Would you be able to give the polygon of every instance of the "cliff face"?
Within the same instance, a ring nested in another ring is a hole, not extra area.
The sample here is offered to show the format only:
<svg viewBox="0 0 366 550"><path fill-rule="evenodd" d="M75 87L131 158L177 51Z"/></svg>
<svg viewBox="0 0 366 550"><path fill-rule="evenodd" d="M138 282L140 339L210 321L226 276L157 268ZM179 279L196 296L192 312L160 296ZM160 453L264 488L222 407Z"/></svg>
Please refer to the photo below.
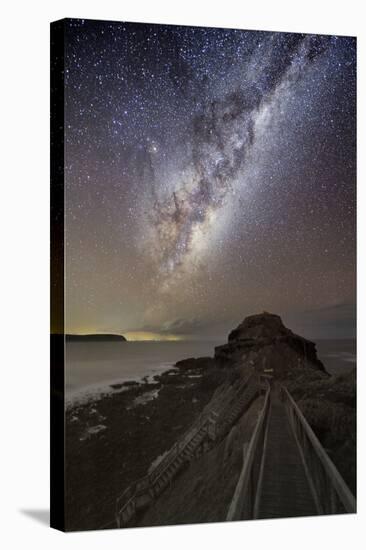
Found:
<svg viewBox="0 0 366 550"><path fill-rule="evenodd" d="M228 335L228 343L215 348L215 359L223 366L228 366L240 364L245 364L262 373L266 373L281 379L291 377L291 372L297 368L312 369L326 376L326 371L321 361L317 358L316 347L314 343L295 334L285 326L279 316L265 312L259 314L246 317L242 323Z"/></svg>

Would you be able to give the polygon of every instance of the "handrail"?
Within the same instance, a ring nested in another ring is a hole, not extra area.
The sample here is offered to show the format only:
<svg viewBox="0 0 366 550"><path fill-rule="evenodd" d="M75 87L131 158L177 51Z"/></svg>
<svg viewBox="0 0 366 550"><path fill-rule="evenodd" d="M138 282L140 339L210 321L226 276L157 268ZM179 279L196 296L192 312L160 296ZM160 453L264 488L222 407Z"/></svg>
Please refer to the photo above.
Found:
<svg viewBox="0 0 366 550"><path fill-rule="evenodd" d="M185 435L182 442L176 442L168 454L161 463L157 464L156 470L144 476L128 487L116 501L116 515L118 527L120 525L120 517L124 510L131 510L130 514L131 518L136 509L136 498L147 493L154 488L154 486L179 455L184 452L185 449L196 436L200 430L212 421L212 411L208 411L201 419L201 417L194 423L196 429L192 430L192 425L189 431ZM126 501L121 508L120 506L121 501Z"/></svg>
<svg viewBox="0 0 366 550"><path fill-rule="evenodd" d="M258 479L260 474L259 469L255 469L260 461L254 461L257 455L261 456L263 451L267 421L270 408L270 386L267 380L267 389L263 406L248 446L246 444L243 449L244 455L243 465L235 491L225 520L230 521L242 519L249 519L253 517L256 497L256 490Z"/></svg>
<svg viewBox="0 0 366 550"><path fill-rule="evenodd" d="M283 386L281 386L281 391L289 419L291 427L295 436L304 464L317 507L320 514L343 512L356 513L356 500L334 464L329 457L288 390Z"/></svg>
<svg viewBox="0 0 366 550"><path fill-rule="evenodd" d="M162 461L158 463L156 467L147 477L154 482L165 472L174 461L184 450L189 444L196 436L199 432L210 420L211 415L211 411L207 411L202 417L198 417L200 421L195 423L188 432L184 435L182 439L177 441L174 445L172 454L168 453L166 457Z"/></svg>
<svg viewBox="0 0 366 550"><path fill-rule="evenodd" d="M256 395L261 392L263 386L260 382L260 377L257 373L252 372L246 379L239 389L236 393L236 397L242 392L243 388L246 388L246 392L241 395L240 399L244 399L247 406L251 402ZM222 413L218 422L217 434L221 433L221 434L225 433L227 428L232 422L229 421L230 415L232 411L234 411L238 404L238 400L232 399L227 405L225 409Z"/></svg>
<svg viewBox="0 0 366 550"><path fill-rule="evenodd" d="M213 415L217 417L225 412L225 407L230 406L233 399L233 395L228 387L229 391L224 391L224 399L220 406L220 401L223 397L221 394L216 397L215 401L218 401L219 406L214 408L212 403L210 409L206 410L204 409L197 419L189 428L181 438L176 442L163 460L157 464L153 472L150 473L150 476L154 476L162 470L166 470L165 464L171 464L171 461L175 459L196 435L207 422L215 422ZM248 384L251 377L252 377L252 372L239 386L234 392L234 398ZM172 455L170 451L173 451Z"/></svg>
<svg viewBox="0 0 366 550"><path fill-rule="evenodd" d="M227 414L237 403L236 399L239 394L241 394L244 388L248 387L251 382L251 379L254 379L255 373L251 372L250 374L239 383L238 387L233 386L233 388L229 396L220 406L220 420L224 420L227 416Z"/></svg>
<svg viewBox="0 0 366 550"><path fill-rule="evenodd" d="M250 373L239 385L235 390L233 394L228 401L222 408L221 414L222 412L223 416L228 410L230 410L233 404L234 398L240 393L241 393L244 388L249 385L250 381L253 376L253 373Z"/></svg>
<svg viewBox="0 0 366 550"><path fill-rule="evenodd" d="M230 422L230 417L231 413L235 410L238 404L238 401L233 401L229 403L229 404L221 415L218 425L216 429L216 435L224 434L232 422ZM246 388L246 392L242 395L240 399L244 399L243 407L244 409L244 403L249 404L260 391L260 385L248 382Z"/></svg>
<svg viewBox="0 0 366 550"><path fill-rule="evenodd" d="M131 518L136 510L136 498L154 490L154 486L169 468L179 455L183 453L185 449L204 426L208 432L210 425L215 425L227 406L232 404L233 399L241 392L243 388L247 386L254 373L250 373L238 386L233 392L231 386L216 396L210 408L206 410L204 409L197 419L177 442L171 448L166 455L156 466L150 473L137 480L128 487L125 490L116 500L116 512L117 524L119 525L120 521L120 517L124 511L128 511ZM122 501L125 504L121 505Z"/></svg>
<svg viewBox="0 0 366 550"><path fill-rule="evenodd" d="M213 414L218 415L217 410L220 410L220 407L214 409L213 403L211 403L211 407L208 409L204 408L203 410L195 421L181 437L179 441L177 441L169 451L162 461L157 464L155 470L149 475L152 475L156 471L162 468L164 462L169 462L169 456L172 450L176 457L186 445L186 442L183 446L183 442L188 439L188 444L196 435L206 422L209 420L211 421ZM227 394L230 393L230 386L221 393L214 398L214 403L221 400L225 395L224 402L227 398Z"/></svg>

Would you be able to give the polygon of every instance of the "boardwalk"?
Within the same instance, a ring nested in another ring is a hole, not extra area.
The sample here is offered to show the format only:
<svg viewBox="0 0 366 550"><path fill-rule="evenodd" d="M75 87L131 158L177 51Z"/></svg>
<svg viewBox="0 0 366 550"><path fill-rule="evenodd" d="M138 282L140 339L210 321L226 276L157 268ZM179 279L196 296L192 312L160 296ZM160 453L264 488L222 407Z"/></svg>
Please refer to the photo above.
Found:
<svg viewBox="0 0 366 550"><path fill-rule="evenodd" d="M255 516L259 518L273 518L297 516L317 515L317 510L300 453L289 423L284 404L280 400L277 390L272 391L267 435L264 449L263 466L256 506Z"/></svg>
<svg viewBox="0 0 366 550"><path fill-rule="evenodd" d="M295 401L285 387L273 381L270 386L268 379L253 373L246 378L240 379L234 384L223 387L214 397L209 408L205 409L197 420L155 467L152 471L126 489L116 502L116 522L119 527L131 524L137 513L151 506L166 488L171 486L177 474L193 460L197 460L201 455L214 447L225 438L233 426L260 394L264 395L263 406L249 442L243 443L243 466L231 501L228 505L227 520L278 518L335 513L356 512L356 502L354 497L312 430Z"/></svg>
<svg viewBox="0 0 366 550"><path fill-rule="evenodd" d="M307 422L298 406L285 388L273 382L271 387L268 383L264 404L249 445L244 447L244 458L242 470L227 515L227 520L278 518L335 513L355 513L357 502Z"/></svg>

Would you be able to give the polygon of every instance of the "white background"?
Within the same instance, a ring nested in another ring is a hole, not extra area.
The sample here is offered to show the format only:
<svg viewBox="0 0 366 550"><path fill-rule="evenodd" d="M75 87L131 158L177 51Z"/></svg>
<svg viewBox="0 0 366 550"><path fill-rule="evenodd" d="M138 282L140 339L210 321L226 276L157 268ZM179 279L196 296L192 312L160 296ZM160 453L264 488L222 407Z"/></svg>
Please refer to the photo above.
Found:
<svg viewBox="0 0 366 550"><path fill-rule="evenodd" d="M365 347L362 340L362 329L365 324L364 301L365 260L363 243L365 232L365 193L363 189L365 138L365 23L362 28L362 4L355 1L315 0L232 1L216 2L207 0L159 1L66 0L51 2L33 1L2 3L0 85L2 152L0 189L1 281L2 298L0 302L1 342L0 404L1 408L0 461L1 482L0 489L1 520L0 539L3 548L98 548L102 545L109 548L147 548L172 549L209 547L214 549L236 545L242 547L294 549L323 548L338 549L366 547L362 541L362 524L365 520L365 439L362 435L365 430ZM358 195L359 209L359 322L358 386L359 390L359 470L358 515L194 526L65 534L47 528L49 496L49 290L49 22L64 17L73 17L244 28L251 29L357 35L359 59L359 155Z"/></svg>

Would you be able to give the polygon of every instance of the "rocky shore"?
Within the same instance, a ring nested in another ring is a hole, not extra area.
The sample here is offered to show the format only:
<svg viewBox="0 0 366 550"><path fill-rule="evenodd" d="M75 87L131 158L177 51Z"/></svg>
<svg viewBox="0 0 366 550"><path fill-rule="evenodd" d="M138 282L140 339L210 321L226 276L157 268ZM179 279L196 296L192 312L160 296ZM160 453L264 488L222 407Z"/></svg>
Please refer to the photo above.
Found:
<svg viewBox="0 0 366 550"><path fill-rule="evenodd" d="M222 379L222 374L214 368L207 370L207 365L212 363L212 358L177 362L177 367L154 377L150 383L146 378L143 383L129 382L112 385L110 393L86 403L68 407L66 414L66 530L78 530L114 527L115 500L130 483L146 474L152 462L167 451L196 418L211 397L214 390Z"/></svg>
<svg viewBox="0 0 366 550"><path fill-rule="evenodd" d="M221 384L234 384L240 377L256 371L262 376L277 380L288 388L303 412L306 418L354 494L356 490L356 372L336 377L329 374L317 356L315 344L286 328L279 316L265 312L247 318L229 334L227 343L215 348L214 357L192 358L177 362L174 368L141 384L135 383L113 384L110 393L100 399L67 409L66 432L67 530L114 527L115 500L132 482L146 474L157 459L166 453L195 420ZM262 404L260 396L239 419L225 438L175 478L173 486L166 490L142 517L136 518L135 525L155 525L223 520L240 471L243 441L249 441Z"/></svg>

